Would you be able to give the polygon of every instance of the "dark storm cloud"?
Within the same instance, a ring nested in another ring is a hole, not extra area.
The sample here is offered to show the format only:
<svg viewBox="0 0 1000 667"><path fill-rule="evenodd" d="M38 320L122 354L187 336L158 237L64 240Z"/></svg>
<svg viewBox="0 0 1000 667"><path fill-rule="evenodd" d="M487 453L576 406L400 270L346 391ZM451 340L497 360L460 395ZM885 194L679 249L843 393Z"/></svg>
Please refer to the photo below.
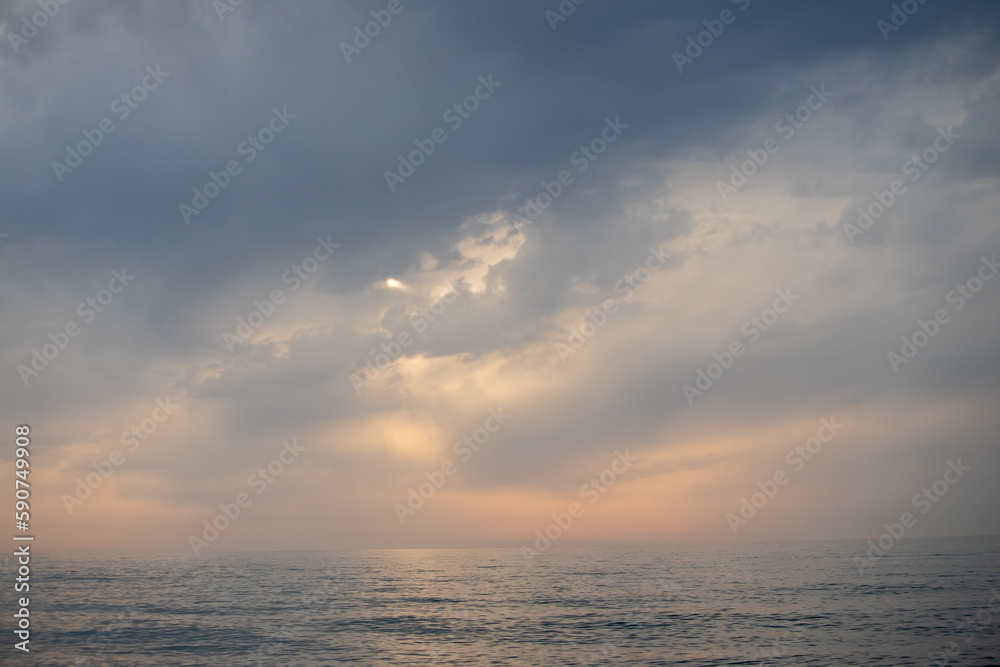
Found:
<svg viewBox="0 0 1000 667"><path fill-rule="evenodd" d="M550 213L579 228L599 223L621 203L620 176L654 176L647 164L697 150L723 152L741 144L748 120L798 101L806 87L826 75L844 77L836 59L854 56L866 64L850 74L870 76L868 88L837 102L848 106L877 93L936 43L995 22L997 9L989 5L926 6L886 43L874 24L888 10L865 3L813 6L762 4L673 5L588 3L552 32L538 3L409 4L352 63L345 62L340 46L377 6L314 3L244 4L220 18L204 3L104 3L80 11L67 5L18 54L3 49L0 81L4 87L3 152L17 157L2 169L6 204L0 220L12 244L64 240L65 268L46 267L44 279L68 284L78 280L90 261L131 262L169 285L157 294L155 329L188 329L185 311L218 288L293 260L313 235L330 233L352 250L329 267L330 290L351 290L408 267L424 249L440 247L465 216L502 206L511 209L539 191L539 179L553 179L572 151L595 136L606 116L621 116L631 127L573 188L594 192L593 197L567 195ZM392 196L381 174L442 122L440 113L472 92L480 74L501 80L503 86ZM275 106L298 116L188 227L176 210L234 157L239 143L266 124ZM58 183L50 163L107 116L118 126L76 170ZM728 7L738 18L680 75L670 56L685 47L685 38ZM128 118L118 120L108 104L140 82L147 66L159 65L171 74ZM958 66L979 75L994 61L997 44L991 39ZM574 271L562 261L549 262L549 305ZM12 2L3 17L9 32L35 6ZM928 76L956 76L953 70Z"/></svg>
<svg viewBox="0 0 1000 667"><path fill-rule="evenodd" d="M375 5L243 4L220 21L205 3L106 3L80 11L68 4L18 55L4 49L2 80L7 89L3 153L20 157L6 166L4 226L21 238L74 237L87 248L129 255L187 287L217 283L252 269L261 253L280 258L316 233L332 233L355 251L332 272L336 284L349 288L411 263L416 247L433 246L467 215L495 207L506 195L518 201L536 191L538 178L551 178L577 146L591 139L607 115L619 115L632 125L627 136L595 166L592 188L636 169L641 159L662 159L693 147L725 149L739 125L770 107L794 101L839 54L865 52L886 76L903 70L916 49L996 15L993 7L969 7L956 18L945 7L926 6L885 44L873 25L881 9L868 4L840 4L835 7L752 5L681 75L669 55L727 4L683 6L587 4L553 33L537 3L410 4L348 65L339 49ZM381 176L412 143L442 125L441 112L473 92L478 76L492 73L503 86L391 197ZM298 115L291 127L186 228L176 209L233 157L239 143L265 125L275 105ZM138 83L146 66L158 64L171 74L112 135L61 184L49 164L109 113L108 104ZM7 6L8 31L32 5ZM180 255L199 269L175 271Z"/></svg>

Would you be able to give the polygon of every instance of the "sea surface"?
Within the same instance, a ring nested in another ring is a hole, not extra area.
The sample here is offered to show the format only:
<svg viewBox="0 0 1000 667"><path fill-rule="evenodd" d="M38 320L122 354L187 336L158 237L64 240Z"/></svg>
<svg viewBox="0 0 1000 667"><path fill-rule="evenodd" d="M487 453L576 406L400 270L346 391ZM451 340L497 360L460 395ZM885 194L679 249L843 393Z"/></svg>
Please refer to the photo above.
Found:
<svg viewBox="0 0 1000 667"><path fill-rule="evenodd" d="M16 656L9 645L0 650L0 663L34 665L679 665L865 665L1000 665L1000 538L904 539L862 573L852 559L868 549L863 542L820 542L667 547L554 548L530 562L516 549L497 549L217 554L202 556L35 556L31 576L31 654ZM6 566L3 609L12 609L12 569ZM11 644L9 613L3 632Z"/></svg>

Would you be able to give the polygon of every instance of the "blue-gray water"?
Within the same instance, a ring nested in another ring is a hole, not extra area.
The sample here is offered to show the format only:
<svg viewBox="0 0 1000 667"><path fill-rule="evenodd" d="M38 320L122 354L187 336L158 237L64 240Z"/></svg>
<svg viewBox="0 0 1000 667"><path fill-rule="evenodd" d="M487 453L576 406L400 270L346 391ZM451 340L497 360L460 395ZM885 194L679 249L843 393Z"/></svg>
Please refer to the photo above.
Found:
<svg viewBox="0 0 1000 667"><path fill-rule="evenodd" d="M39 556L32 562L32 655L13 657L9 646L0 653L0 662L45 665L488 665L932 665L927 653L939 654L955 641L949 665L1000 665L1000 538L904 539L863 575L851 559L866 549L859 541L714 546L553 549L531 566L516 549L220 554L200 558L131 556ZM11 609L10 586L5 584L4 609Z"/></svg>

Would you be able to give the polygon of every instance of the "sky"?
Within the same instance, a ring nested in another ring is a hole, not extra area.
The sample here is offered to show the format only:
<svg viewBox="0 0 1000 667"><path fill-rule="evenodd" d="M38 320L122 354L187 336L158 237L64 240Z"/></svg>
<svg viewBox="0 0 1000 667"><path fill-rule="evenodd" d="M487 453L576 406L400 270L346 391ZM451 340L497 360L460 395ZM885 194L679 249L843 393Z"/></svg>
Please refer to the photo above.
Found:
<svg viewBox="0 0 1000 667"><path fill-rule="evenodd" d="M523 1L450 3L416 0L357 2L12 2L0 8L0 418L12 445L15 425L30 426L31 529L48 552L211 552L375 548L519 547L876 538L900 521L907 536L998 534L998 383L1000 152L1000 6L990 3L844 3ZM15 477L14 446L0 457L5 484Z"/></svg>

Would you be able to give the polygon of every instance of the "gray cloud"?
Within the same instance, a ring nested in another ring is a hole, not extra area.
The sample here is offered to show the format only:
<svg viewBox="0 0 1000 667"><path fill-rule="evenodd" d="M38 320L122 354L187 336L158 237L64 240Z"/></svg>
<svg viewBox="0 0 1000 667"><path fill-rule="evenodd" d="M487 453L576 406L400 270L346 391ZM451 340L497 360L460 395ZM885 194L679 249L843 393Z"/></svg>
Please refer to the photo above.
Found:
<svg viewBox="0 0 1000 667"><path fill-rule="evenodd" d="M47 434L54 460L87 466L75 448L104 446L157 396L176 394L188 420L136 465L165 480L155 493L177 506L188 492L210 506L214 486L270 452L283 437L313 438L317 469L373 481L388 496L424 469L357 425L387 415L430 415L443 451L474 424L499 387L519 414L498 445L462 473L461 488L555 491L620 441L653 452L712 440L742 423L749 433L838 410L862 414L867 405L891 405L872 421L873 434L903 406L916 410L997 396L996 316L1000 290L991 283L897 376L885 354L944 303L945 293L973 275L982 255L997 253L999 8L991 3L927 4L885 41L875 24L892 9L858 1L829 6L728 3L585 3L553 32L543 12L557 3L451 3L411 2L348 64L340 48L379 3L245 2L220 20L208 3L70 3L15 54L7 37L36 6L18 1L0 7L0 189L0 297L3 412L10 421L36 420ZM679 388L739 334L739 324L766 306L771 290L788 285L803 293L802 301L692 408ZM565 365L552 349L660 242L676 257ZM135 282L26 388L15 370L123 265L136 270ZM821 82L836 94L730 201L720 202L715 185ZM841 228L948 124L962 137L855 245L849 245ZM359 397L348 379L386 343L412 328L408 318L444 284L458 285L459 298ZM976 419L954 424L948 443L914 442L913 448L973 451L995 472L984 429L996 417L973 409ZM286 290L289 303L232 354L221 337L275 288ZM318 235L342 244L303 291L292 294L280 276L310 253ZM671 56L726 7L737 19L680 74ZM440 126L449 136L393 193L382 175ZM177 208L235 159L243 170L187 225ZM108 117L116 127L59 183L51 164ZM526 230L510 227L526 213L522 206L567 168L575 180ZM569 160L611 117L629 128L582 172ZM441 115L490 75L502 84L455 130ZM126 118L119 118L111 103L143 80L148 65L170 73ZM266 125L277 107L296 116L251 162L237 147ZM970 500L963 531L995 531L997 521ZM872 444L889 461L908 461L904 445ZM380 517L386 508L372 503L361 514ZM390 276L407 289L382 289Z"/></svg>

